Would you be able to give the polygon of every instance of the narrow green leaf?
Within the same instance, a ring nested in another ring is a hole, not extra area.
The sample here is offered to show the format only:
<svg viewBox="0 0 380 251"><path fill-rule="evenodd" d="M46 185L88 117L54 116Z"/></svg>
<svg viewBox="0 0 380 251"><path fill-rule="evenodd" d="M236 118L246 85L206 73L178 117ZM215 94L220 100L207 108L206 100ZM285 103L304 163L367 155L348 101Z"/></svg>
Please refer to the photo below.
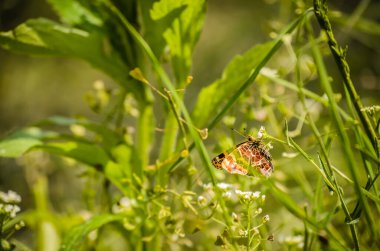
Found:
<svg viewBox="0 0 380 251"><path fill-rule="evenodd" d="M10 135L6 138L0 141L0 157L19 157L33 147L38 146L43 144L41 140L47 134L36 128L25 128L25 129L14 133Z"/></svg>
<svg viewBox="0 0 380 251"><path fill-rule="evenodd" d="M123 218L119 215L103 214L105 215L101 215L95 216L86 222L75 227L65 235L61 246L59 251L69 251L78 250L78 249L85 238L90 232L95 230L110 222L119 221Z"/></svg>
<svg viewBox="0 0 380 251"><path fill-rule="evenodd" d="M59 142L47 143L43 145L38 146L39 149L43 149L44 151L66 157L72 158L78 161L88 165L95 166L105 166L109 159L108 155L104 151L100 146L92 144L82 142L74 141L69 141L67 142Z"/></svg>
<svg viewBox="0 0 380 251"><path fill-rule="evenodd" d="M228 65L223 72L222 77L214 82L210 85L202 89L199 96L193 112L194 121L197 121L197 126L200 127L204 126L210 117L214 117L216 113L219 113L218 108L222 106L245 81L250 75L253 69L257 68L259 65L270 52L275 44L273 41L255 46L249 50L243 55L236 56Z"/></svg>
<svg viewBox="0 0 380 251"><path fill-rule="evenodd" d="M117 144L121 141L121 136L115 131L108 128L104 125L95 123L87 120L81 119L77 119L60 116L53 116L46 119L40 121L35 124L39 126L50 125L67 126L78 125L82 126L86 129L95 133L102 138L102 142L103 142L106 149L109 149Z"/></svg>
<svg viewBox="0 0 380 251"><path fill-rule="evenodd" d="M14 138L10 139L7 139L3 141L0 142L0 156L3 157L19 157L31 148L38 145L41 145L42 143L41 141L36 139L30 138Z"/></svg>

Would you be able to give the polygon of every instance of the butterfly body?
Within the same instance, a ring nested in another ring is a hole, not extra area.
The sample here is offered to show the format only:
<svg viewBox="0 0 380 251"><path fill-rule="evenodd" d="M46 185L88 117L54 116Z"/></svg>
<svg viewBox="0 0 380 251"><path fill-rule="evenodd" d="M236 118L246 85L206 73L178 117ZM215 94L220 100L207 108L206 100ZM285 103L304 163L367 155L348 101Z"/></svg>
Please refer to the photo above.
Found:
<svg viewBox="0 0 380 251"><path fill-rule="evenodd" d="M217 169L222 169L228 172L233 174L250 175L254 175L255 171L259 171L263 175L267 177L270 176L274 169L271 162L272 158L266 146L262 144L261 140L248 136L248 140L237 145L235 147L231 152L224 152L213 158L212 163Z"/></svg>

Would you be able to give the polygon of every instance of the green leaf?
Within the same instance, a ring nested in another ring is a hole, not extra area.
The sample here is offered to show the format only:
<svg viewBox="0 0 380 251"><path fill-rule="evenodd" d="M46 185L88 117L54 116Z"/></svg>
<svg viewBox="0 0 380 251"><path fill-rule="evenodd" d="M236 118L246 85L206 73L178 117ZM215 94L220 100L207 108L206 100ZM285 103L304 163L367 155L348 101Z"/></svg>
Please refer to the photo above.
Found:
<svg viewBox="0 0 380 251"><path fill-rule="evenodd" d="M62 22L72 25L76 25L80 24L89 23L99 26L103 23L101 19L93 14L90 10L86 9L85 6L81 5L80 1L76 0L64 0L66 1L58 0L48 0L49 4L52 6L55 11L59 16Z"/></svg>
<svg viewBox="0 0 380 251"><path fill-rule="evenodd" d="M101 215L95 216L86 222L75 227L65 235L60 248L59 251L69 251L78 250L81 244L89 233L111 222L118 221L122 220L122 216L118 215L105 214Z"/></svg>
<svg viewBox="0 0 380 251"><path fill-rule="evenodd" d="M33 55L68 56L82 59L90 63L95 67L100 69L119 82L124 82L128 77L128 68L120 58L116 51L112 49L103 33L97 30L87 31L75 28L66 27L52 21L45 19L32 19L20 25L14 30L7 32L0 32L0 46L8 50L15 52Z"/></svg>
<svg viewBox="0 0 380 251"><path fill-rule="evenodd" d="M193 117L198 127L204 126L210 117L214 117L219 111L223 104L231 97L234 92L242 86L245 81L250 75L253 69L257 68L259 65L270 52L275 43L273 42L268 42L263 44L255 46L249 50L243 55L238 55L228 64L223 73L221 78L201 90L197 102L193 111Z"/></svg>
<svg viewBox="0 0 380 251"><path fill-rule="evenodd" d="M109 149L117 144L121 142L121 136L116 132L108 128L104 125L95 123L84 119L79 119L69 118L61 116L52 116L35 124L39 126L47 125L70 126L74 125L78 125L82 126L88 130L94 132L102 138L105 149Z"/></svg>
<svg viewBox="0 0 380 251"><path fill-rule="evenodd" d="M186 6L182 6L169 10L163 11L155 9L152 9L154 2L152 1L141 1L141 12L144 25L146 30L144 33L144 37L150 46L157 58L160 58L166 44L164 36L163 37L164 32L172 26L174 20L179 18L181 14L186 8Z"/></svg>
<svg viewBox="0 0 380 251"><path fill-rule="evenodd" d="M112 182L116 187L126 195L130 191L130 187L129 185L132 179L131 178L127 176L127 171L129 171L132 169L130 164L129 162L127 166L123 166L122 164L110 161L105 165L104 172L104 174L106 178Z"/></svg>
<svg viewBox="0 0 380 251"><path fill-rule="evenodd" d="M109 160L109 157L101 147L97 145L82 142L74 141L69 141L65 142L57 142L47 143L43 145L38 146L39 149L43 149L44 151L66 157L72 158L78 161L91 166L96 166L96 167L100 166L104 167Z"/></svg>
<svg viewBox="0 0 380 251"><path fill-rule="evenodd" d="M37 128L27 128L23 130L10 135L6 138L0 141L0 157L19 157L32 148L43 144L40 139L47 135Z"/></svg>
<svg viewBox="0 0 380 251"><path fill-rule="evenodd" d="M110 161L105 165L104 171L104 175L118 188L124 193L122 194L128 195L131 191L130 187L134 171L132 167L131 160L133 156L132 154L133 150L132 147L125 144L121 144L111 149L112 158L116 162Z"/></svg>
<svg viewBox="0 0 380 251"><path fill-rule="evenodd" d="M45 43L39 35L35 29L26 23L25 23L18 26L15 30L4 32L0 32L0 46L5 49L20 53L23 53L33 55L58 55L61 53L56 52Z"/></svg>
<svg viewBox="0 0 380 251"><path fill-rule="evenodd" d="M35 146L43 144L42 143L42 142L36 139L30 138L11 138L13 139L8 139L0 142L0 156L3 157L19 157L31 148Z"/></svg>
<svg viewBox="0 0 380 251"><path fill-rule="evenodd" d="M166 30L163 35L170 48L170 52L172 60L172 65L177 81L184 84L191 67L193 49L199 37L203 26L205 14L206 5L204 0L184 0L180 1L176 0L162 0L154 4L151 13L151 18L154 20L158 20L173 12L174 10L181 11L179 18L175 19L171 28ZM184 5L187 8L182 12Z"/></svg>

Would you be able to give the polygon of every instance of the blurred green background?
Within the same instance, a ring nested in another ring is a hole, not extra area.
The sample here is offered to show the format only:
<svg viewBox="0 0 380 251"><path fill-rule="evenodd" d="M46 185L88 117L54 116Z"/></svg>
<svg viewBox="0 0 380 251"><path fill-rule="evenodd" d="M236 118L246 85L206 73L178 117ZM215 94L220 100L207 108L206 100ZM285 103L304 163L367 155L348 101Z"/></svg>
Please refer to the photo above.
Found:
<svg viewBox="0 0 380 251"><path fill-rule="evenodd" d="M80 114L92 115L83 99L84 94L90 89L94 81L100 79L112 86L110 79L81 61L70 58L33 58L26 56L13 54L0 48L0 60L1 64L0 73L0 136L36 120L41 119L53 114L67 115ZM242 0L235 1L221 0L208 0L208 7L204 29L195 51L192 74L194 78L193 82L190 86L186 97L189 103L194 99L193 93L197 93L204 86L218 78L226 64L236 55L244 52L255 44L268 41L270 33L289 22L293 16L294 6L294 1L262 0L258 1ZM355 85L364 101L368 98L376 98L380 90L379 78L380 72L380 51L379 34L371 36L351 27L341 26L337 18L335 27L337 38L342 45L347 45L349 49L348 57ZM7 31L30 18L45 17L58 21L57 17L46 2L42 0L2 0L0 6L1 10L0 19L0 30ZM332 1L331 11L340 11L348 15L357 7L359 1ZM373 2L365 12L363 17L374 21L379 20L380 3Z"/></svg>
<svg viewBox="0 0 380 251"><path fill-rule="evenodd" d="M33 122L53 115L72 116L81 115L96 118L87 105L84 98L96 80L103 80L111 89L114 85L111 79L82 61L70 58L36 58L13 54L0 48L0 138ZM199 90L219 77L227 63L236 55L242 53L256 44L270 40L272 32L290 22L294 16L294 6L302 1L274 0L259 1L245 0L232 1L224 0L209 0L204 29L194 52L192 75L194 79L187 90L185 99L189 107L193 105ZM345 18L353 13L358 5L358 1L350 1L331 1L330 8L335 34L340 44L348 46L348 62L350 63L352 78L364 105L380 103L380 31L347 23ZM48 4L41 0L0 0L0 31L7 31L30 18L43 17L58 20ZM56 165L51 165L55 167L48 171L52 186L50 185L51 201L58 206L76 208L75 204L80 195L78 191L82 185L76 177L81 173L77 170L60 168ZM28 208L33 203L30 198L27 183L30 170L24 170L17 161L1 158L0 163L0 190L15 190L23 197L22 208ZM376 1L369 2L369 6L361 17L375 21L380 21L380 3ZM335 65L331 58L326 61L330 66L331 74L337 76ZM66 201L71 206L63 205Z"/></svg>

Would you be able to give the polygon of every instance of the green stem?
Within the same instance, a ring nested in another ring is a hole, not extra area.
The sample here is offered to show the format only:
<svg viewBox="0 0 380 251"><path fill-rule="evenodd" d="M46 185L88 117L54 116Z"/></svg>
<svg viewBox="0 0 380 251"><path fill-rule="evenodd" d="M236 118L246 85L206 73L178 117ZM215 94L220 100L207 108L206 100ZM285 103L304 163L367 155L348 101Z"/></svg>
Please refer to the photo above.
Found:
<svg viewBox="0 0 380 251"><path fill-rule="evenodd" d="M165 161L170 158L173 153L175 149L177 135L178 131L176 121L176 119L174 115L171 111L168 111L166 118L165 125L164 129L165 128L163 137L161 141L161 143L160 158L159 156L160 161ZM159 176L159 183L162 185L166 184L165 180L166 180L165 176L167 173L167 168L162 167L158 170Z"/></svg>
<svg viewBox="0 0 380 251"><path fill-rule="evenodd" d="M363 106L360 97L356 91L350 76L350 69L345 57L346 57L346 50L340 47L335 39L330 22L327 15L328 8L327 7L327 0L314 0L314 12L317 19L320 25L321 29L325 30L328 40L328 44L331 52L337 65L341 75L343 79L343 82L348 91L354 105L356 111L359 117L364 129L371 140L374 149L378 157L380 153L379 142L374 129L367 114L362 111Z"/></svg>
<svg viewBox="0 0 380 251"><path fill-rule="evenodd" d="M140 164L138 169L135 169L135 173L140 177L142 177L144 168L149 164L149 156L151 145L153 134L152 136L153 130L153 122L154 118L153 113L153 109L152 105L148 104L141 104L139 109L140 113L137 123L138 123L137 128L138 128L137 135L137 147L139 159Z"/></svg>
<svg viewBox="0 0 380 251"><path fill-rule="evenodd" d="M314 44L312 48L313 57L318 70L321 84L322 87L326 93L330 104L331 115L335 123L338 130L338 134L346 157L346 162L351 173L354 182L354 186L360 202L362 203L365 211L365 217L373 236L376 232L373 227L373 223L368 202L365 196L363 195L360 184L358 171L355 165L355 159L352 151L350 147L351 145L350 139L345 130L344 124L342 119L338 112L337 105L334 98L334 94L328 78L327 72L320 51ZM342 50L337 48L338 47L332 33L330 24L328 21L326 14L326 5L324 5L324 9L322 11L321 0L315 0L314 3L315 13L321 26L329 33L329 42L330 48L338 65L351 96L354 100L354 102L360 117L362 118L363 114L360 110L361 105L359 97L356 93L349 76L349 68L347 63L344 58L344 54ZM359 251L359 246L357 242L354 241L355 249ZM365 120L361 122L368 127L365 129L371 131L366 123L369 122ZM310 41L314 43L314 38L310 34L309 37ZM352 221L351 216L346 219ZM373 142L374 146L378 143Z"/></svg>
<svg viewBox="0 0 380 251"><path fill-rule="evenodd" d="M347 206L345 202L340 188L332 171L332 166L325 145L318 129L310 115L307 106L305 102L305 96L303 92L303 85L301 77L300 66L299 56L297 52L296 73L297 85L298 85L300 100L302 104L303 108L306 113L306 118L313 132L315 137L317 140L319 145L322 152L323 159L327 166L328 167L323 169L327 169L330 171L326 175L332 183L333 183L342 207L345 214L347 218L350 218L350 214ZM356 249L359 249L357 233L354 223L349 225ZM306 28L310 35L310 26L308 22ZM323 163L322 159L320 163ZM300 39L299 36L296 37Z"/></svg>

